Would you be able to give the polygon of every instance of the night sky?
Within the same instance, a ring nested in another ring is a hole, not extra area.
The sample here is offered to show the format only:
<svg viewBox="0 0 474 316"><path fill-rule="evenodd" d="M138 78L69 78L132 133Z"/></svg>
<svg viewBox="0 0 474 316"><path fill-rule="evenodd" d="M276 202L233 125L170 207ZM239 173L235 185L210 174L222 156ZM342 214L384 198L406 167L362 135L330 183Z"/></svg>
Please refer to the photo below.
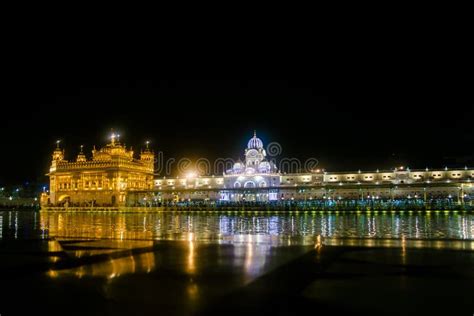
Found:
<svg viewBox="0 0 474 316"><path fill-rule="evenodd" d="M281 157L318 158L321 167L330 170L369 170L392 168L397 165L406 165L415 168L473 165L474 129L472 124L474 115L472 98L441 82L419 82L413 78L403 82L359 81L355 78L343 83L337 82L293 80L270 81L246 80L223 81L167 80L160 81L136 80L58 79L36 77L29 79L16 80L4 87L1 131L2 152L0 164L0 184L15 184L30 181L45 181L51 154L57 139L61 139L68 159L75 159L80 144L84 144L89 155L93 144L100 146L105 144L112 128L122 135L121 140L138 151L146 140L151 140L154 151L163 151L165 157L215 158L220 157L238 158L255 130L264 143L279 142L284 150Z"/></svg>

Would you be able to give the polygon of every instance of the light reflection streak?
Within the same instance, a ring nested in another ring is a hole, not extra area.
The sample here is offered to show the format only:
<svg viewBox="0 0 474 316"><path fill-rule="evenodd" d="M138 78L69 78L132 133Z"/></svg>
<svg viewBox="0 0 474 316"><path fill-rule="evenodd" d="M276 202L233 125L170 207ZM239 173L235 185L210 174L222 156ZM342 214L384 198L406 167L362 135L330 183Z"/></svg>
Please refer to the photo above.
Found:
<svg viewBox="0 0 474 316"><path fill-rule="evenodd" d="M316 239L315 248L318 252L319 253L322 247L321 235L318 235Z"/></svg>
<svg viewBox="0 0 474 316"><path fill-rule="evenodd" d="M196 272L195 259L195 250L194 237L193 233L188 233L188 248L189 250L187 260L186 272L190 274L194 274Z"/></svg>
<svg viewBox="0 0 474 316"><path fill-rule="evenodd" d="M125 257L115 258L105 261L87 265L80 266L76 268L57 270L50 269L46 274L46 275L52 278L67 277L73 277L82 278L86 276L103 278L109 281L124 275L138 273L149 273L155 269L155 254L152 252L146 252L146 253L135 255L130 255Z"/></svg>
<svg viewBox="0 0 474 316"><path fill-rule="evenodd" d="M17 239L18 239L18 212L15 212L15 219L14 228L15 226L14 234L14 238Z"/></svg>
<svg viewBox="0 0 474 316"><path fill-rule="evenodd" d="M405 265L406 265L407 260L406 257L406 241L405 237L402 237L401 244L401 252L402 264Z"/></svg>

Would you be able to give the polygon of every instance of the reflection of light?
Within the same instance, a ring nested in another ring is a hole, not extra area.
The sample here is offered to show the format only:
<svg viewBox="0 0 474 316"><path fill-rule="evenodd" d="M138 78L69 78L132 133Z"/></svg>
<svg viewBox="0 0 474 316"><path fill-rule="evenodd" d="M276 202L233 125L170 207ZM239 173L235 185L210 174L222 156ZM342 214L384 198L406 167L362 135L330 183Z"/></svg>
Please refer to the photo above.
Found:
<svg viewBox="0 0 474 316"><path fill-rule="evenodd" d="M197 298L198 292L198 288L197 284L193 283L192 283L187 286L187 292L190 299L195 300Z"/></svg>
<svg viewBox="0 0 474 316"><path fill-rule="evenodd" d="M79 279L83 277L84 273L84 267L82 266L80 267L79 267L77 272L75 273L76 275Z"/></svg>
<svg viewBox="0 0 474 316"><path fill-rule="evenodd" d="M401 242L402 249L401 247L402 251L402 261L403 265L406 265L406 240L404 236L402 238L402 244Z"/></svg>
<svg viewBox="0 0 474 316"><path fill-rule="evenodd" d="M252 235L249 235L246 247L245 262L244 264L245 268L246 271L249 272L252 266L253 254L253 248L252 239Z"/></svg>
<svg viewBox="0 0 474 316"><path fill-rule="evenodd" d="M18 212L15 212L15 229L14 238L17 239L18 237Z"/></svg>
<svg viewBox="0 0 474 316"><path fill-rule="evenodd" d="M195 264L195 249L194 240L193 242L194 237L193 233L188 233L188 245L189 251L187 259L187 264L186 269L188 273L192 274L194 273L196 269Z"/></svg>
<svg viewBox="0 0 474 316"><path fill-rule="evenodd" d="M46 274L50 277L52 278L56 278L58 276L58 272L53 270L49 270Z"/></svg>
<svg viewBox="0 0 474 316"><path fill-rule="evenodd" d="M148 273L154 269L155 265L154 253L152 251L146 253L133 256L124 257L96 263L75 268L58 270L51 270L46 273L47 276L54 278L67 276L68 277L72 276L74 277L81 278L85 276L100 277L110 280L114 279L126 274L133 274L139 272L144 272ZM141 242L135 246L139 247L144 246ZM96 249L91 251L97 251Z"/></svg>
<svg viewBox="0 0 474 316"><path fill-rule="evenodd" d="M316 239L315 248L315 249L319 250L322 246L321 239L321 235L318 235Z"/></svg>

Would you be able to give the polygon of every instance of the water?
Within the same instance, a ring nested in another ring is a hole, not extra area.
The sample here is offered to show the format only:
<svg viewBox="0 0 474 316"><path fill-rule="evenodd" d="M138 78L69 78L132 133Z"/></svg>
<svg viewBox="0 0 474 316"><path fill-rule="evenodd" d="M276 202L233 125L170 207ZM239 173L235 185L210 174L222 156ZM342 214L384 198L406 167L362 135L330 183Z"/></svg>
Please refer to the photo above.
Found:
<svg viewBox="0 0 474 316"><path fill-rule="evenodd" d="M242 212L216 213L167 212L155 213L92 213L13 211L0 211L0 239L75 238L133 240L188 240L191 235L194 240L228 242L248 241L261 242L304 244L313 243L318 236L327 239L350 239L375 240L398 239L431 240L447 240L470 241L474 240L474 215L466 213L452 213L442 212L418 213L356 214L303 212L274 214L260 212L251 214Z"/></svg>
<svg viewBox="0 0 474 316"><path fill-rule="evenodd" d="M393 315L426 313L431 314L468 314L472 309L473 276L474 252L474 214L461 212L348 213L293 212L289 213L243 212L179 212L137 213L0 211L0 279L4 288L8 288L1 308L9 314L23 314L31 306L40 306L47 311L82 315L97 314L106 315L154 314L179 315L231 313L240 314L267 309L257 315L283 314L279 308L283 305L289 315L300 314L310 304L312 310L336 313L341 305L359 315L372 310L374 315L386 314L388 305ZM207 311L215 303L217 312ZM78 304L77 297L88 304Z"/></svg>

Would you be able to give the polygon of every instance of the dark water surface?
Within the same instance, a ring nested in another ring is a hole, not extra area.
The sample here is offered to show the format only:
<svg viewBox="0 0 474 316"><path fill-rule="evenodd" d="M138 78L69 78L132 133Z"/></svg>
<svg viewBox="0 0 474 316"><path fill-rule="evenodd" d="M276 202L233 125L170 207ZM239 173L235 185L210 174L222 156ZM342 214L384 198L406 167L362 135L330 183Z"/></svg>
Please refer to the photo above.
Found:
<svg viewBox="0 0 474 316"><path fill-rule="evenodd" d="M178 212L140 213L0 211L0 280L5 291L0 307L0 315L26 314L31 306L41 306L41 312L51 314L90 315L193 315L223 314L228 315L292 315L307 314L308 309L325 314L375 315L386 314L427 315L472 314L474 285L474 214L460 212L344 213L297 212L293 213L239 212Z"/></svg>

